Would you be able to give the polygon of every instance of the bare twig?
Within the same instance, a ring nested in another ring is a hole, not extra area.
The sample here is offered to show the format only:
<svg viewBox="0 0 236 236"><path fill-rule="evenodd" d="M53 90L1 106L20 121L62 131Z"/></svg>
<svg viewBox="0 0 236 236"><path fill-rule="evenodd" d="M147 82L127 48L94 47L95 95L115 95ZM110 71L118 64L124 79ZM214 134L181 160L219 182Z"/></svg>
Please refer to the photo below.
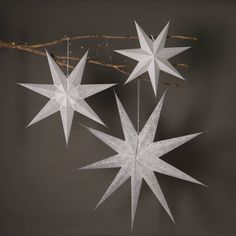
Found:
<svg viewBox="0 0 236 236"><path fill-rule="evenodd" d="M55 40L50 42L39 44L35 44L29 45L29 47L34 48L39 48L46 47L50 46L57 45L64 42L69 38L70 41L82 40L89 39L100 39L119 40L125 40L134 39L138 39L138 37L136 36L129 36L111 35L86 35L82 36L71 36L73 37L65 36L59 40ZM196 41L197 39L196 37L192 37L176 35L169 35L168 38L176 39L189 40Z"/></svg>
<svg viewBox="0 0 236 236"><path fill-rule="evenodd" d="M17 50L23 51L37 55L44 56L46 56L46 53L41 49L46 47L58 45L68 40L72 41L90 39L99 39L118 40L122 40L137 39L137 36L132 36L110 35L87 35L81 36L83 35L69 37L65 35L63 38L49 42L37 44L30 44L32 45L25 44L21 44L14 42L10 42L0 41L0 48L16 49ZM111 68L119 72L127 75L132 68L132 66L128 64L115 64L103 62L98 60L88 59L88 63L103 66L109 68ZM67 66L66 61L65 63L66 57L64 56L54 56L54 58L59 65L63 67ZM189 37L177 35L171 35L167 37L170 38L186 40L191 40L195 41L198 39L194 37ZM174 66L179 67L187 68L187 64L174 64ZM70 57L71 62L72 61L78 61L82 58L78 57ZM74 67L73 65L69 65L70 70L71 69L75 68Z"/></svg>

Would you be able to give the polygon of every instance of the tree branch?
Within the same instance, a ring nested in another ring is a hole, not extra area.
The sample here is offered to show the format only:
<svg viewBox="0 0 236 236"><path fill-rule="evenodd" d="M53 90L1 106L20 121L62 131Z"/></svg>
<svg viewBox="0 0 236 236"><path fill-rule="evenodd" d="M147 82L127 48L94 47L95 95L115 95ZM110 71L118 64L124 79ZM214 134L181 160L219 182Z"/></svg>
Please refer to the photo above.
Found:
<svg viewBox="0 0 236 236"><path fill-rule="evenodd" d="M89 39L100 39L119 40L125 40L134 39L138 39L138 37L136 36L131 36L107 35L87 35L83 36L74 36L70 37L68 36L64 36L63 38L49 42L46 43L36 44L29 45L29 47L34 48L39 48L51 46L60 44L64 42L68 39L71 41ZM166 37L169 38L175 39L190 40L195 41L198 39L195 37L191 37L176 35L170 35Z"/></svg>
<svg viewBox="0 0 236 236"><path fill-rule="evenodd" d="M67 41L68 39L71 41L90 39L97 39L120 40L124 40L137 39L137 36L133 36L111 35L87 35L81 36L83 35L69 37L65 35L63 38L49 42L37 44L32 44L30 45L26 44L22 44L14 42L10 42L0 41L0 48L15 49L21 51L23 51L37 55L44 56L46 56L46 53L41 49L43 48L51 46L55 46ZM129 72L134 67L128 64L116 64L103 62L98 60L90 59L88 57L88 63L103 66L109 68L111 68L121 73L126 75L130 74ZM66 61L65 63L66 57L64 56L57 56L53 55L55 60L60 66L65 67L67 66ZM189 40L196 41L197 39L198 38L176 35L169 35L168 38L174 39ZM187 64L174 64L174 66L178 67L187 68ZM78 57L70 57L70 61L78 61L82 58ZM74 67L73 65L69 65L69 68L73 69Z"/></svg>

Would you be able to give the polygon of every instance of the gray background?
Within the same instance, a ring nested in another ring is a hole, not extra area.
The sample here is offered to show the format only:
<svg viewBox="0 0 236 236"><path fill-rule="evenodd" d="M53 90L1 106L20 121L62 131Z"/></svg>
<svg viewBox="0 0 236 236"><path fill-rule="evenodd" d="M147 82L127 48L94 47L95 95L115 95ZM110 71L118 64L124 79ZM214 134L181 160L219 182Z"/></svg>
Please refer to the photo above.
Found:
<svg viewBox="0 0 236 236"><path fill-rule="evenodd" d="M154 98L150 82L141 81L141 126L145 123L162 93L168 87L156 138L158 140L206 130L209 131L162 158L210 187L206 188L162 175L157 176L176 221L174 225L147 186L143 183L133 233L130 232L130 185L129 180L99 208L94 213L93 209L116 174L118 170L105 170L72 172L73 170L113 154L112 150L78 124L81 123L122 138L122 134L114 97L112 89L108 90L89 98L88 102L109 127L107 129L75 113L68 149L66 148L61 121L58 113L26 129L27 124L45 104L47 99L15 84L15 82L42 83L51 83L51 77L46 58L11 49L0 49L1 146L0 157L0 235L9 236L127 235L236 235L235 217L236 207L235 201L236 197L235 183L236 179L236 147L235 143L236 117L235 101L236 75L235 49L236 35L235 21L236 1L230 1L112 1L81 1L1 1L0 10L0 40L34 43L50 41L61 38L64 34L71 35L101 34L128 35L136 34L133 19L137 20L147 33L157 35L167 22L171 20L169 34L177 34L198 37L198 42L169 39L166 45L181 46L191 45L192 49L174 58L172 62L188 63L189 69L178 69L188 82L182 82L161 72L161 83L158 93L158 98ZM136 81L121 87L127 77L111 69L93 65L87 65L83 79L84 83L119 83L116 90L132 121L136 125ZM80 47L91 48L89 56L109 62L110 55L113 62L123 63L126 58L115 54L111 49L133 48L138 46L138 40L117 41L95 40L74 41L71 46L72 56L81 56L86 51ZM58 55L65 55L66 45L62 44L47 50ZM163 82L170 82L170 86L163 85ZM98 44L103 44L99 49Z"/></svg>

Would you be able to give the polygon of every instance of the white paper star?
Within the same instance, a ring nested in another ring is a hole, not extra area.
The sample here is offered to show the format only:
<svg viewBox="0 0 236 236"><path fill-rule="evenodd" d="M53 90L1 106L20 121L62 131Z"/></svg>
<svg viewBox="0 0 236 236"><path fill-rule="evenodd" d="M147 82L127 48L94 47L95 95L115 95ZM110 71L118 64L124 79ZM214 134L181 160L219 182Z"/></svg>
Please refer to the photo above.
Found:
<svg viewBox="0 0 236 236"><path fill-rule="evenodd" d="M156 172L195 183L203 185L203 184L186 174L159 158L162 156L199 135L200 133L193 134L170 139L154 142L153 143L155 135L163 102L164 98L164 94L150 117L141 132L138 134L134 128L127 114L117 96L116 97L117 104L124 136L125 140L120 139L87 127L89 131L113 149L117 154L111 157L81 168L82 169L116 168L120 168L118 173L97 205L96 208L102 203L117 189L131 176L131 229L132 231L138 201L142 182L143 178L144 179L154 194L174 222L174 220L166 201L158 182L154 172Z"/></svg>
<svg viewBox="0 0 236 236"><path fill-rule="evenodd" d="M184 80L184 79L174 67L169 63L168 59L186 50L191 47L178 47L164 48L165 43L168 29L170 23L167 24L158 36L155 41L152 41L139 25L135 22L137 32L139 41L141 48L136 49L132 49L116 50L115 51L123 55L138 61L138 63L130 75L125 84L133 80L141 75L146 72L148 72L154 91L155 95L157 94L157 90L159 78L160 71L163 71Z"/></svg>
<svg viewBox="0 0 236 236"><path fill-rule="evenodd" d="M27 84L21 83L19 84L42 95L50 99L46 105L42 109L28 125L29 126L49 116L58 111L60 111L66 141L67 145L69 137L74 113L76 111L89 118L103 125L105 124L102 121L91 108L84 99L106 89L115 85L113 84L81 84L81 82L88 52L87 51L80 61L69 76L68 79L64 74L60 68L53 59L47 51L46 52L50 68L53 81L53 84Z"/></svg>

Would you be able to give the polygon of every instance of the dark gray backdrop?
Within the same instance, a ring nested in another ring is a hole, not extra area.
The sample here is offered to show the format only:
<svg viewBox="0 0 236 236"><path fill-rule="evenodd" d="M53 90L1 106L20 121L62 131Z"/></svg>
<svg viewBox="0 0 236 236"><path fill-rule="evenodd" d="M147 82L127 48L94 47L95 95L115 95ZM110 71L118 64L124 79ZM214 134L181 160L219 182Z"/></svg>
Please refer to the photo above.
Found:
<svg viewBox="0 0 236 236"><path fill-rule="evenodd" d="M1 1L0 14L0 40L34 43L51 41L67 35L105 34L124 35L136 35L133 19L137 20L147 33L157 35L167 22L171 20L169 34L178 34L198 37L198 42L168 39L167 45L176 46L192 46L192 48L171 61L189 64L189 69L178 69L188 81L184 83L161 72L161 82L171 82L170 86L161 84L158 94L158 98L154 98L150 82L141 81L141 126L145 123L163 91L169 87L164 104L156 139L164 139L207 130L209 131L162 158L210 187L206 188L165 176L157 175L176 222L174 225L145 183L142 188L133 233L130 232L130 185L129 180L94 212L93 209L116 174L118 170L79 171L74 174L73 170L113 154L112 150L78 124L81 123L122 138L122 134L112 88L88 99L89 103L109 127L107 129L75 113L68 149L66 148L61 121L58 113L26 129L27 124L48 101L43 97L16 85L15 82L41 83L51 83L51 77L46 58L10 49L0 49L1 146L0 165L0 235L9 236L35 236L134 235L236 235L235 217L236 148L235 142L236 98L236 71L235 52L236 32L235 21L236 1L140 1L90 1L9 1ZM87 65L83 79L84 83L120 83L116 90L134 124L136 124L136 85L135 81L122 88L122 84L127 77L111 69L93 65ZM138 40L117 41L87 40L71 43L72 56L82 56L86 48L91 48L90 55L109 62L111 55L113 62L123 63L125 58L114 53L111 49L117 49L138 47ZM47 49L58 55L65 55L66 44Z"/></svg>

